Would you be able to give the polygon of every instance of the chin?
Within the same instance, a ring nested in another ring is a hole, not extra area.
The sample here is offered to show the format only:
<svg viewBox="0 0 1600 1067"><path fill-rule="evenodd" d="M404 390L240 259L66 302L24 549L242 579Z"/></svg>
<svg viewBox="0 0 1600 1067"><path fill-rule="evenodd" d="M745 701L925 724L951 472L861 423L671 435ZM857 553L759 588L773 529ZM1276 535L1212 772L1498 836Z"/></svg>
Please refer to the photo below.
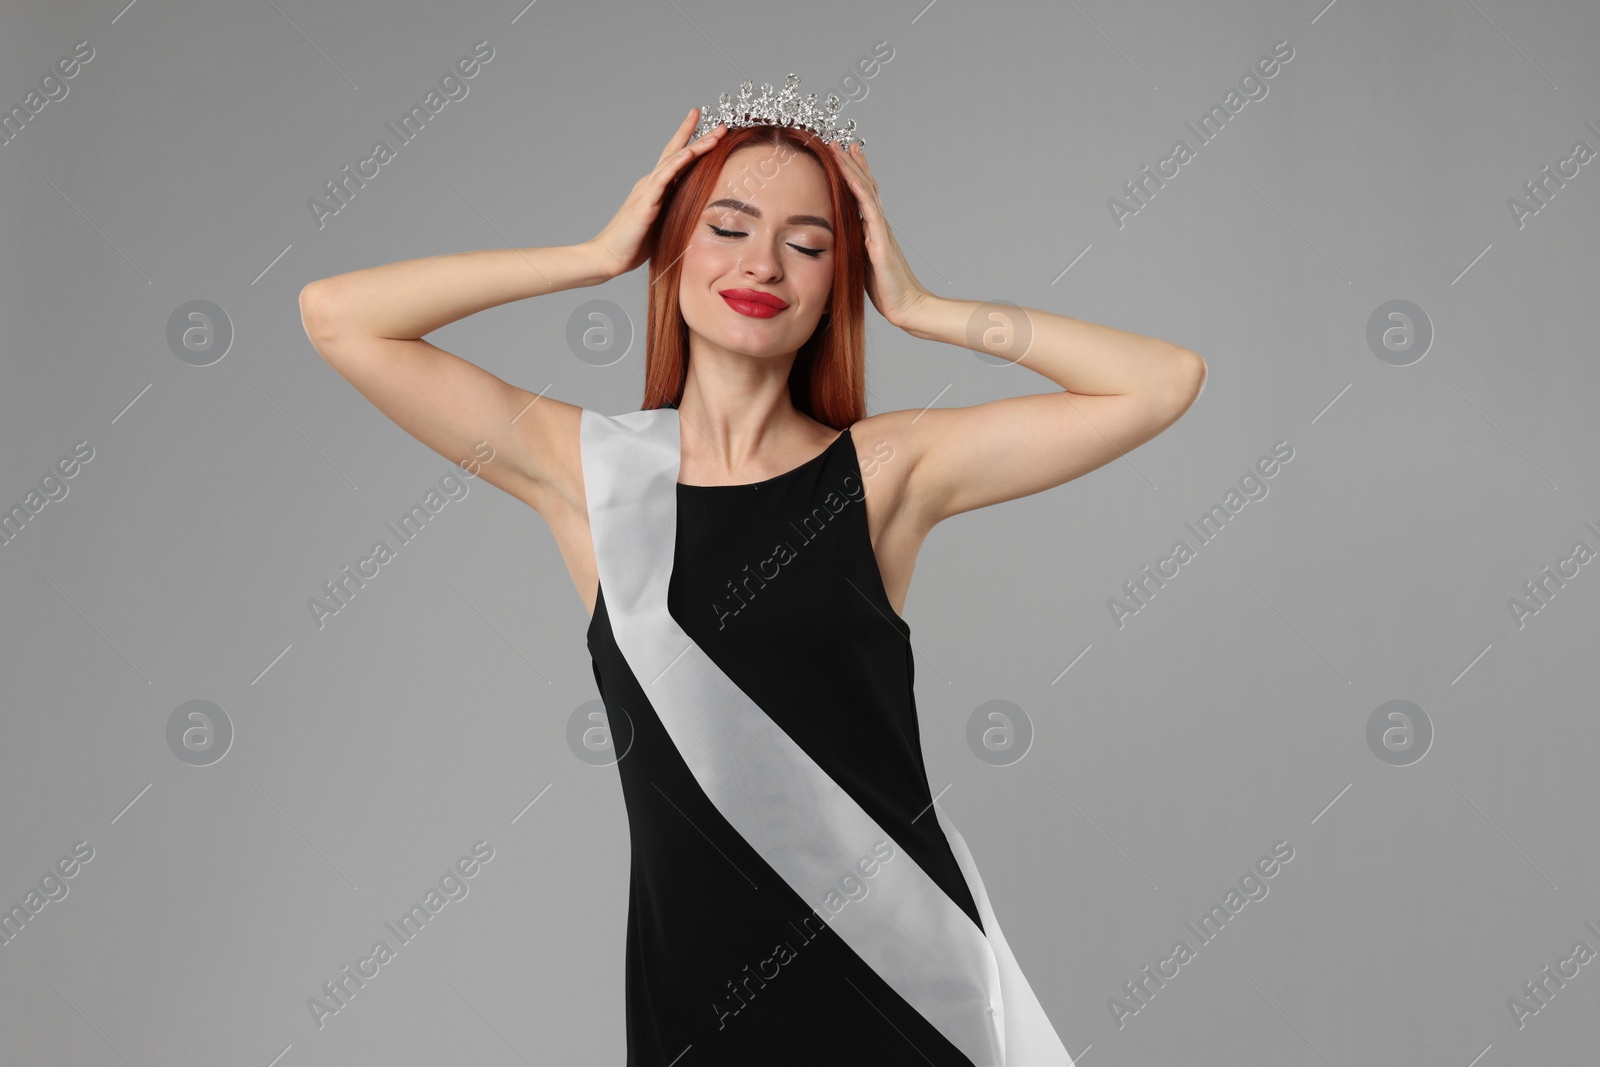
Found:
<svg viewBox="0 0 1600 1067"><path fill-rule="evenodd" d="M726 350L756 357L769 357L788 354L797 350L810 335L788 342L789 330L773 330L767 325L771 320L750 319L727 307L720 297L715 298L719 306L711 310L712 321L708 324L685 321L690 332Z"/></svg>
<svg viewBox="0 0 1600 1067"><path fill-rule="evenodd" d="M727 351L757 359L765 359L788 354L799 346L787 347L781 344L774 344L771 340L757 341L736 335L711 335L706 339Z"/></svg>

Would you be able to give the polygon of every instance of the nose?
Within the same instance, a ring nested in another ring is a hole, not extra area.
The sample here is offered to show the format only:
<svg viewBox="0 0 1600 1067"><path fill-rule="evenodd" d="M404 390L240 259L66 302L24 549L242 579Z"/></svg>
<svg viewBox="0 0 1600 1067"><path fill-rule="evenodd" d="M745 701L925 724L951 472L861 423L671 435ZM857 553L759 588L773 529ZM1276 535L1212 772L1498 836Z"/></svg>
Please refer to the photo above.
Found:
<svg viewBox="0 0 1600 1067"><path fill-rule="evenodd" d="M742 273L753 280L769 284L782 276L779 267L779 258L775 252L766 248L758 248L752 243L741 258L740 267Z"/></svg>

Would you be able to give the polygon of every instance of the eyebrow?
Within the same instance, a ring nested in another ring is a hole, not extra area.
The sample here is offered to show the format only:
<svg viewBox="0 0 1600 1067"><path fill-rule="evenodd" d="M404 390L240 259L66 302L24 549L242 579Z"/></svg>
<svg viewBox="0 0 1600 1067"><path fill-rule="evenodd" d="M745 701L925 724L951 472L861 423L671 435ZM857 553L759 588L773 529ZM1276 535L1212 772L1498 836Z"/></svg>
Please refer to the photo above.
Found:
<svg viewBox="0 0 1600 1067"><path fill-rule="evenodd" d="M722 198L707 204L706 210L717 208L728 208L760 220L762 213L756 206L734 198ZM791 225L811 225L820 227L832 234L833 228L827 219L816 215L798 214L789 216L787 223Z"/></svg>

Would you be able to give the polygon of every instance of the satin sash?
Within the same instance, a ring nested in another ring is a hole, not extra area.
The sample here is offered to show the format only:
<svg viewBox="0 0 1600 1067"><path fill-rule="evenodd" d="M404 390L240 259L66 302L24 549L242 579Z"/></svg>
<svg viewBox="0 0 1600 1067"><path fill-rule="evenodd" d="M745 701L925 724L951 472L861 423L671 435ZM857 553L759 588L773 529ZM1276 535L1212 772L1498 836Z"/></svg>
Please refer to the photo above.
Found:
<svg viewBox="0 0 1600 1067"><path fill-rule="evenodd" d="M965 841L935 803L934 810L979 909L983 930L898 845L887 863L871 862L891 836L692 641L668 612L668 587L674 564L681 419L672 407L608 416L586 408L581 411L581 461L597 569L616 643L695 778L718 811L879 976L979 1067L1073 1067L1070 1058L1009 950ZM841 878L867 883L869 891L835 911L822 902L839 899Z"/></svg>

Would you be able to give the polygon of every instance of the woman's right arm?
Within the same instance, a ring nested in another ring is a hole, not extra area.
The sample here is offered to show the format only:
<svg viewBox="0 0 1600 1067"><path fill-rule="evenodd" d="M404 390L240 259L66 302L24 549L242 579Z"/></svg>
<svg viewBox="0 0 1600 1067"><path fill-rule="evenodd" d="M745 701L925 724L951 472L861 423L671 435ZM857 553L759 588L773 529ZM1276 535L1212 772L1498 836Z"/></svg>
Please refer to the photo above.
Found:
<svg viewBox="0 0 1600 1067"><path fill-rule="evenodd" d="M725 131L721 126L690 142L700 109L692 109L668 142L654 168L638 180L615 216L595 238L570 246L472 251L389 263L312 282L301 291L299 302L305 332L323 359L383 413L418 440L463 467L477 463L475 473L552 519L552 508L577 507L583 499L578 448L581 408L510 385L487 371L422 339L426 334L475 312L516 300L600 283L637 269L653 252L651 231L670 183L695 159L711 149Z"/></svg>
<svg viewBox="0 0 1600 1067"><path fill-rule="evenodd" d="M578 245L469 251L384 264L311 282L300 292L299 305L306 334L324 360L385 415L424 444L538 510L551 487L569 491L562 478L578 408L507 383L490 372L422 339L427 333L479 311L521 299L604 282L615 274L593 241Z"/></svg>

